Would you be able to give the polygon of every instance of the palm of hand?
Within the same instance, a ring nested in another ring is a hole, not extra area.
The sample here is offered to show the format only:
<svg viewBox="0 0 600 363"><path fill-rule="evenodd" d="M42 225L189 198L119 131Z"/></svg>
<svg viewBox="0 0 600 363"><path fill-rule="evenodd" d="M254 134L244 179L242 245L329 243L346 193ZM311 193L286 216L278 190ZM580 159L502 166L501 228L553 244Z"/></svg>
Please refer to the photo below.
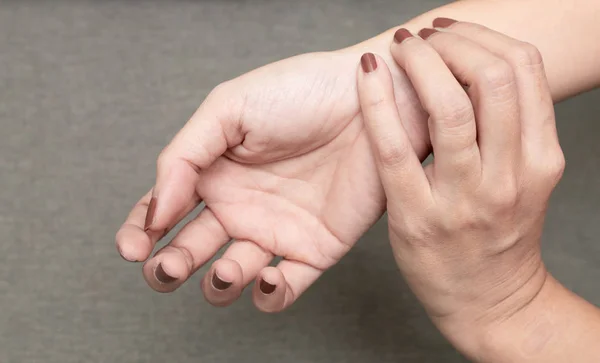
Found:
<svg viewBox="0 0 600 363"><path fill-rule="evenodd" d="M232 238L252 241L275 255L310 265L321 270L328 268L340 259L356 241L382 214L385 201L364 134L356 121L352 121L344 131L327 145L302 155L263 164L246 164L223 157L218 159L213 166L201 174L198 193Z"/></svg>
<svg viewBox="0 0 600 363"><path fill-rule="evenodd" d="M381 215L385 208L385 199L363 124L356 87L356 73L359 55L348 52L332 52L302 55L258 69L222 85L209 97L212 103L231 106L240 142L232 145L208 167L201 170L195 190L230 238L255 244L269 255L281 256L303 268L318 272L303 275L295 268L283 274L293 297L275 309L286 307L325 270L337 262ZM412 139L422 144L426 129L413 118L407 122L419 125L407 129ZM420 107L406 97L398 97L407 115L421 117ZM173 289L153 282L151 270L145 269L147 279L152 287L161 291L169 291ZM209 298L205 277L203 284L205 294L213 303L222 304L225 299ZM407 87L401 86L400 93L410 96ZM255 276L244 276L243 285ZM258 272L255 265L249 274L254 275ZM157 266L150 260L146 265Z"/></svg>
<svg viewBox="0 0 600 363"><path fill-rule="evenodd" d="M261 69L237 79L261 90L243 89L246 95L241 123L247 131L243 143L232 148L201 175L196 191L233 238L251 241L276 255L324 270L339 260L357 240L383 213L385 201L362 122L356 91L355 58L340 54L324 53L301 56L270 66L282 72L270 68L264 76ZM260 77L260 83L248 78ZM296 71L300 65L303 72Z"/></svg>

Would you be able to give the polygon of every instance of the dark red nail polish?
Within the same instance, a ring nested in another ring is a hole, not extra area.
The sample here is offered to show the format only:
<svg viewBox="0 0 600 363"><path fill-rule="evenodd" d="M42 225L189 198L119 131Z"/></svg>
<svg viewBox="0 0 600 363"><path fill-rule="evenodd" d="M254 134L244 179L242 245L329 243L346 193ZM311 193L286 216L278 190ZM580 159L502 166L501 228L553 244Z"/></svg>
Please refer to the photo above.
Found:
<svg viewBox="0 0 600 363"><path fill-rule="evenodd" d="M233 282L228 282L224 281L220 278L218 276L216 272L214 272L213 275L211 282L214 288L221 291L225 290L231 286Z"/></svg>
<svg viewBox="0 0 600 363"><path fill-rule="evenodd" d="M153 196L149 204L145 220L144 230L147 231L150 227L153 222L156 208L157 198Z"/></svg>
<svg viewBox="0 0 600 363"><path fill-rule="evenodd" d="M273 285L267 282L263 279L261 279L259 286L260 289L262 293L266 294L264 295L269 295L273 293L275 291L276 287L276 285Z"/></svg>
<svg viewBox="0 0 600 363"><path fill-rule="evenodd" d="M433 27L438 28L447 28L457 22L456 20L448 18L440 17L433 20Z"/></svg>
<svg viewBox="0 0 600 363"><path fill-rule="evenodd" d="M369 73L377 69L377 64L376 57L371 53L365 53L361 58L361 64L362 68L365 73Z"/></svg>
<svg viewBox="0 0 600 363"><path fill-rule="evenodd" d="M438 32L437 30L430 28L424 28L419 32L419 36L423 39L425 40L427 39L433 34Z"/></svg>
<svg viewBox="0 0 600 363"><path fill-rule="evenodd" d="M171 283L177 280L178 279L167 274L163 268L161 263L159 263L156 267L154 271L155 278L161 283L166 284Z"/></svg>
<svg viewBox="0 0 600 363"><path fill-rule="evenodd" d="M409 38L413 37L412 33L406 29L405 28L401 28L397 30L394 35L394 41L399 44L403 42L405 40Z"/></svg>

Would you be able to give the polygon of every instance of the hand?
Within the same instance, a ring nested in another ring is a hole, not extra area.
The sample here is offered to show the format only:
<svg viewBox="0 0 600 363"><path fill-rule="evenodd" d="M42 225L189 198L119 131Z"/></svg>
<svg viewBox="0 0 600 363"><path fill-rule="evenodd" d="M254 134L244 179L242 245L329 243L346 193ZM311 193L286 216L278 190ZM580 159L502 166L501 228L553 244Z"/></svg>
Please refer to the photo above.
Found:
<svg viewBox="0 0 600 363"><path fill-rule="evenodd" d="M496 323L508 319L535 299L548 277L540 252L540 238L549 196L563 173L564 159L557 137L553 107L540 55L534 47L475 24L455 23L443 32L426 29L419 34L427 40L411 36L406 30L399 30L392 51L395 60L407 73L425 109L429 114L429 130L435 157L433 163L423 168L408 141L409 137L402 125L395 104L390 74L383 60L370 54L363 55L358 81L362 111L387 199L390 238L396 260L405 278L437 326L459 348L469 354ZM450 21L439 21L434 26L448 26Z"/></svg>
<svg viewBox="0 0 600 363"><path fill-rule="evenodd" d="M265 311L279 311L290 305L327 269L337 262L384 212L385 201L363 125L356 88L356 64L361 54L350 48L343 51L302 55L263 67L219 86L210 94L191 119L159 157L156 186L134 208L116 237L118 249L124 258L131 261L144 261L149 257L156 243L203 200L207 206L144 266L144 276L151 287L160 292L172 292L215 255L231 239L235 240L221 258L214 263L201 282L207 301L222 307L236 300L246 285L256 279L253 297L258 308ZM418 154L424 159L429 149L424 114L411 87L403 87L407 78L398 73L398 102ZM277 267L267 267L275 255L284 257ZM389 55L390 34L385 48Z"/></svg>

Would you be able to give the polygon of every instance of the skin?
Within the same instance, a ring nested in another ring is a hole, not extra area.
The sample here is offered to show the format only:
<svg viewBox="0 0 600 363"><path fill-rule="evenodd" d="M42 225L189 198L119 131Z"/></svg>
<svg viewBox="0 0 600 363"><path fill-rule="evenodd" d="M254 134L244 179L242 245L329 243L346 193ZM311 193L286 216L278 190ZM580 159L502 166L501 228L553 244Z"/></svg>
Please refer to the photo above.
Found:
<svg viewBox="0 0 600 363"><path fill-rule="evenodd" d="M396 108L409 141L419 159L424 159L430 150L427 116L405 72L394 62L392 40L395 28L377 37L343 50L302 55L269 65L218 86L158 158L156 185L136 205L117 234L117 246L122 256L129 261L144 261L144 277L152 288L163 293L175 290L232 238L234 242L211 267L202 280L202 288L208 301L220 307L232 303L248 283L254 282L253 301L262 311L279 311L289 306L327 269L338 261L386 209L386 199L366 130L356 90L356 63L365 51L377 52L391 67ZM600 73L593 61L600 52L600 43L584 35L594 28L599 4L587 1L537 1L463 1L440 8L411 21L406 26L413 31L430 25L434 17L442 15L480 22L536 45L544 58L551 97L556 101L586 90L599 83ZM149 258L156 243L202 200L207 207L154 256ZM285 258L277 267L266 267L276 254ZM540 8L548 9L548 16L535 17ZM268 295L260 291L260 287L276 286ZM570 44L568 53L559 44ZM566 69L566 63L581 66Z"/></svg>
<svg viewBox="0 0 600 363"><path fill-rule="evenodd" d="M358 80L358 88L364 120L387 199L390 241L398 265L409 285L441 332L460 350L475 361L490 362L565 362L577 357L577 362L595 362L600 355L600 349L594 342L600 338L600 311L567 291L548 273L541 258L540 241L545 213L550 195L562 175L565 163L556 132L553 104L540 53L535 47L476 24L439 20L433 23L451 25L442 32L426 29L420 32L421 38L412 36L407 30L399 30L391 50L396 63L405 70L428 114L429 131L435 157L432 163L424 167L411 148L396 107L391 75L383 60L369 53L362 57Z"/></svg>
<svg viewBox="0 0 600 363"><path fill-rule="evenodd" d="M368 228L377 221L384 211L384 198L364 129L356 92L355 77L340 77L339 67L353 75L357 58L335 53L301 56L250 73L237 80L222 85L209 96L191 120L159 157L157 183L152 192L158 203L147 232L144 227L150 194L141 199L116 237L119 248L125 259L142 261L147 258L158 239L202 200L207 207L180 231L170 243L144 264L144 275L151 287L161 292L173 291L232 238L234 242L206 275L202 285L207 299L218 306L233 302L249 282L262 279L278 288L268 296L254 295L257 306L264 311L278 311L290 305L321 273L339 260ZM231 285L226 291L217 290L211 283L214 272ZM175 280L168 283L159 282L154 275L158 264ZM275 268L267 267L274 255L286 258ZM225 103L227 115L212 115L213 110ZM422 116L411 106L405 108L407 115ZM228 97L235 90L242 98L238 101ZM425 158L427 146L421 145L421 156ZM296 70L301 65L304 73L298 74ZM414 135L425 130L414 128Z"/></svg>
<svg viewBox="0 0 600 363"><path fill-rule="evenodd" d="M279 311L287 307L327 269L337 262L384 212L385 200L363 125L356 88L355 66L360 56L354 49L334 52L302 55L261 68L219 86L207 98L196 113L158 158L157 182L153 190L140 200L117 235L117 245L123 257L131 261L143 261L148 258L157 241L203 200L207 207L144 265L144 275L149 285L157 291L166 292L175 290L232 238L234 242L203 278L202 287L208 301L219 306L230 304L238 297L245 286L256 280L254 302L262 311ZM398 88L398 103L414 141L414 146L423 160L427 155L429 147L424 113L409 84ZM265 296L258 289L263 281L276 286L276 290ZM224 290L214 287L214 274L231 286ZM275 255L286 258L275 268L267 266ZM153 208L148 209L152 194L156 198ZM398 77L399 84L407 78Z"/></svg>

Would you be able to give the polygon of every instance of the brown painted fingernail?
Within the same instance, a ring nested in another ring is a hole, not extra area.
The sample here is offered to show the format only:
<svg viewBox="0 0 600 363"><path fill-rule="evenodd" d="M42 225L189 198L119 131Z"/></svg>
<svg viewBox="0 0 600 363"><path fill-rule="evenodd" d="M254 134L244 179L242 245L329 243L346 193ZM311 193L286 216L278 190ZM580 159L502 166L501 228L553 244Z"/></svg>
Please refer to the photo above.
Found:
<svg viewBox="0 0 600 363"><path fill-rule="evenodd" d="M449 27L458 21L448 18L440 17L433 20L433 27L438 28L445 28Z"/></svg>
<svg viewBox="0 0 600 363"><path fill-rule="evenodd" d="M212 280L212 284L215 289L223 291L230 287L232 284L232 282L228 282L224 281L220 278L218 276L216 272L214 272L213 275Z"/></svg>
<svg viewBox="0 0 600 363"><path fill-rule="evenodd" d="M362 68L365 73L369 73L377 69L377 62L375 57L374 54L370 53L365 53L361 58L361 64Z"/></svg>
<svg viewBox="0 0 600 363"><path fill-rule="evenodd" d="M409 38L413 37L412 33L406 29L405 28L401 28L397 30L394 35L394 41L399 44L403 42L405 40Z"/></svg>
<svg viewBox="0 0 600 363"><path fill-rule="evenodd" d="M260 289L262 293L266 294L264 295L269 295L273 293L275 291L276 287L276 285L273 285L267 282L263 279L261 279L259 286Z"/></svg>
<svg viewBox="0 0 600 363"><path fill-rule="evenodd" d="M164 284L172 283L173 282L177 280L178 279L167 274L163 268L161 263L159 263L156 267L154 271L155 278L160 282Z"/></svg>
<svg viewBox="0 0 600 363"><path fill-rule="evenodd" d="M146 216L144 230L148 231L152 223L153 223L156 206L157 199L156 197L152 197L148 207Z"/></svg>
<svg viewBox="0 0 600 363"><path fill-rule="evenodd" d="M419 36L423 39L425 40L427 39L433 34L438 32L437 30L430 28L424 28L419 32Z"/></svg>

